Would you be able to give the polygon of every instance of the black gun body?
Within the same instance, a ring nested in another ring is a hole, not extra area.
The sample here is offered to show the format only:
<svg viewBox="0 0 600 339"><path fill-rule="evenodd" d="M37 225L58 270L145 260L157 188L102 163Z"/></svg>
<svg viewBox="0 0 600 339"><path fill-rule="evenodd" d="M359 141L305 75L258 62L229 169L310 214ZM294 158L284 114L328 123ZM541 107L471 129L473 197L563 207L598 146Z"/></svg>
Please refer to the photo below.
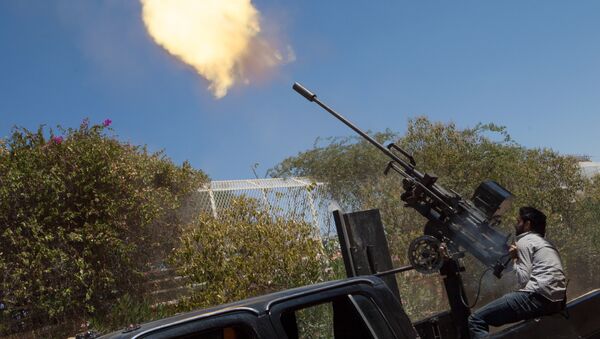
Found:
<svg viewBox="0 0 600 339"><path fill-rule="evenodd" d="M488 221L475 206L471 206L470 202L466 200L460 201L457 213L447 216L441 213L431 205L426 202L421 203L412 207L429 220L424 230L425 234L434 236L440 240L449 244L456 251L462 248L472 255L483 264L488 267L499 269L499 265L503 265L502 259L505 258L508 251L507 236L490 225Z"/></svg>
<svg viewBox="0 0 600 339"><path fill-rule="evenodd" d="M469 213L465 212L456 216L447 224L449 230L453 233L451 236L456 243L465 249L487 267L495 268L499 265L503 265L502 259L505 258L508 251L508 247L507 243L508 237L490 226L485 222L475 222Z"/></svg>

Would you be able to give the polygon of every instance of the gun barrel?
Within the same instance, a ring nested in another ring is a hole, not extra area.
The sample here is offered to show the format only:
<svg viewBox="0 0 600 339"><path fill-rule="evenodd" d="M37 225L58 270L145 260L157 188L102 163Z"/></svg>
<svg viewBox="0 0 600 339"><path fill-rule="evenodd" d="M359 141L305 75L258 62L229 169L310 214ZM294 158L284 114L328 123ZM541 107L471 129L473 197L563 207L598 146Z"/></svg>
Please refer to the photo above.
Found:
<svg viewBox="0 0 600 339"><path fill-rule="evenodd" d="M357 127L344 117L317 99L317 95L313 93L300 84L296 82L292 88L308 100L316 103L324 109L353 130L373 145L381 150L385 154L403 167L407 173L416 177L419 179L423 179L423 174L414 169L410 164L403 160L393 153L387 148L378 142L366 133Z"/></svg>
<svg viewBox="0 0 600 339"><path fill-rule="evenodd" d="M298 83L294 83L293 85L293 89L297 92L303 96L308 100L311 101L311 102L315 100L316 96L316 95L311 92L300 84Z"/></svg>

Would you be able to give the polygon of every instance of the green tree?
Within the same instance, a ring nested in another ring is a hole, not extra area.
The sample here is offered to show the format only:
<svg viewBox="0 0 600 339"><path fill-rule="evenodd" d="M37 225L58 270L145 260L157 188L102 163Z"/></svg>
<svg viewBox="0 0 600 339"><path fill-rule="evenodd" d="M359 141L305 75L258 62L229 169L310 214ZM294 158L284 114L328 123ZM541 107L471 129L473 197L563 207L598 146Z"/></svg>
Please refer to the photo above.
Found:
<svg viewBox="0 0 600 339"><path fill-rule="evenodd" d="M138 290L143 279L141 272L147 270L150 263L166 255L166 251L174 246L181 216L179 212L189 194L207 180L206 174L193 169L187 162L178 167L161 153L149 153L145 148L124 143L106 134L110 120L101 125L89 126L86 119L79 128L54 131L47 132L42 126L35 132L15 127L11 136L0 143L0 266L2 274L0 284L8 314L20 308L27 309L29 323L48 324L100 313L110 307L110 301L123 294Z"/></svg>
<svg viewBox="0 0 600 339"><path fill-rule="evenodd" d="M438 176L441 185L459 192L463 197L470 198L478 184L486 179L493 179L516 195L516 200L501 226L506 232L512 232L517 207L524 205L534 205L547 213L550 227L548 237L558 245L568 270L575 267L575 263L592 262L584 253L589 253L588 246L578 239L578 231L583 225L579 208L586 181L581 175L575 158L561 155L549 149L528 149L515 142L503 127L492 124L480 124L472 128L459 129L454 123L434 123L423 116L409 121L407 131L402 137L392 131L374 134L375 139L383 143L392 141L414 155L419 170ZM406 263L405 254L409 242L421 234L425 219L414 211L403 207L404 203L399 199L402 189L400 177L394 174L386 176L382 173L388 159L379 151L367 142L357 137L331 139L323 145L316 144L312 149L286 159L269 171L271 176L301 175L328 183L333 197L347 210L380 208L393 256L397 264ZM400 289L405 293L404 299L413 315L418 317L428 313L428 308L446 308L440 295L441 291L431 284L416 283L400 276ZM473 260L468 260L468 287L474 288L473 275L481 269ZM483 299L489 299L502 292L502 288L494 288ZM423 289L430 284L430 290ZM572 276L573 281L579 276Z"/></svg>
<svg viewBox="0 0 600 339"><path fill-rule="evenodd" d="M193 295L188 301L188 308L215 305L288 288L314 283L323 280L325 263L321 241L313 226L305 222L283 217L274 216L255 200L249 198L239 197L230 207L215 218L209 214L202 214L181 233L180 246L173 253L171 262L182 276L190 277L193 285L197 286Z"/></svg>
<svg viewBox="0 0 600 339"><path fill-rule="evenodd" d="M590 289L590 287L596 287L600 286L600 276L597 271L598 263L600 259L600 176L596 175L593 179L587 181L584 189L577 194L577 200L575 204L574 215L571 220L570 226L565 233L571 238L566 244L567 250L570 255L562 260L568 260L568 264L570 276L569 292L571 296L576 296Z"/></svg>

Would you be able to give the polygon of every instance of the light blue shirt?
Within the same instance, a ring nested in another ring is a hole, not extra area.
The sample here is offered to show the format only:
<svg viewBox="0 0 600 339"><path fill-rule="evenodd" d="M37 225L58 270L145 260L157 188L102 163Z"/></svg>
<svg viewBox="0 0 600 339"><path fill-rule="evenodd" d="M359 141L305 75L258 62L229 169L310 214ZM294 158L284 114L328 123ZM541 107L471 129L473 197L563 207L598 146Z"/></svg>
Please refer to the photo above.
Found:
<svg viewBox="0 0 600 339"><path fill-rule="evenodd" d="M517 236L516 240L518 259L514 261L514 268L517 279L518 290L537 293L552 301L561 301L565 298L566 292L566 280L559 254L555 247L547 240L539 234L534 232L527 232Z"/></svg>

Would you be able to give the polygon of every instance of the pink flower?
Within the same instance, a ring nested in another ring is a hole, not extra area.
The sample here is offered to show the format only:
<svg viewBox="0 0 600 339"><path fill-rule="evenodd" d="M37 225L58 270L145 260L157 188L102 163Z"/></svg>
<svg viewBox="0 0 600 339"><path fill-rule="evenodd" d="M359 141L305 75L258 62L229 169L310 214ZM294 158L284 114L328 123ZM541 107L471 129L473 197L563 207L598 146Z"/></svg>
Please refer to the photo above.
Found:
<svg viewBox="0 0 600 339"><path fill-rule="evenodd" d="M103 126L103 127L107 127L111 125L112 121L113 120L107 119L105 121L104 119Z"/></svg>
<svg viewBox="0 0 600 339"><path fill-rule="evenodd" d="M52 138L51 136L51 141L57 144L61 144L64 140L65 139L61 136L53 136Z"/></svg>

